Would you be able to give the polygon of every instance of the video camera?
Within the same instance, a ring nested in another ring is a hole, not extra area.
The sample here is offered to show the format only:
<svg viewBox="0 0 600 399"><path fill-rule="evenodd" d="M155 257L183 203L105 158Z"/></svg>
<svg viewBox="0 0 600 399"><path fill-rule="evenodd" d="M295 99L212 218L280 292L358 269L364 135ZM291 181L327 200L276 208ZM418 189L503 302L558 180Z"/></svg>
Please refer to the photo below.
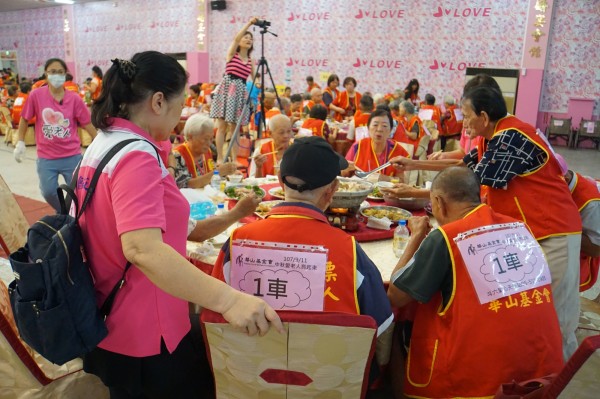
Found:
<svg viewBox="0 0 600 399"><path fill-rule="evenodd" d="M264 29L270 26L271 26L271 22L270 22L266 20L257 20L254 24L254 25Z"/></svg>

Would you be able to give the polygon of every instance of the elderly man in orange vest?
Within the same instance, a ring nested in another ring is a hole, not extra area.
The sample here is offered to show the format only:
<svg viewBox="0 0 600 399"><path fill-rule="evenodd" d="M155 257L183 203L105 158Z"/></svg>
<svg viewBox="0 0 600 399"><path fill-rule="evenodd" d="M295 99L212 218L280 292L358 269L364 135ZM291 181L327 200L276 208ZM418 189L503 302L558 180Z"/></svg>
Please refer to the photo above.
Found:
<svg viewBox="0 0 600 399"><path fill-rule="evenodd" d="M378 325L378 360L380 364L387 363L393 316L387 299L380 272L352 237L342 230L330 225L324 212L331 203L338 184L337 175L349 165L323 138L316 136L297 138L283 155L279 177L280 183L285 189L285 201L273 207L264 220L260 220L238 228L232 233L230 241L223 246L212 275L241 290L263 298L279 309L287 308L296 310L338 312L370 315ZM274 281L275 277L279 282L277 291ZM278 298L277 292L285 294Z"/></svg>
<svg viewBox="0 0 600 399"><path fill-rule="evenodd" d="M550 273L541 248L524 223L495 212L491 207L480 203L480 186L476 175L469 168L453 167L440 172L433 181L431 192L432 210L441 227L430 232L428 217L410 218L409 224L412 234L405 250L392 274L388 294L393 305L400 307L417 300L412 329L402 328L403 342L410 341L406 363L393 361L404 374L403 393L410 397L439 398L470 397L492 397L502 383L532 379L560 371L563 364L561 332L553 303Z"/></svg>
<svg viewBox="0 0 600 399"><path fill-rule="evenodd" d="M276 175L284 152L288 148L293 135L291 122L289 118L282 114L278 114L269 119L269 131L272 133L270 138L256 142L258 143L254 152L250 166L249 176L254 177L265 177L268 175Z"/></svg>
<svg viewBox="0 0 600 399"><path fill-rule="evenodd" d="M450 160L420 161L398 158L391 160L402 170L424 169L441 170L452 165L460 165L470 167L478 177L482 186L481 195L495 211L527 223L535 237L544 250L552 275L553 301L561 327L565 361L573 354L578 345L575 333L579 319L579 257L582 227L580 215L562 175L560 167L544 137L540 136L534 127L507 113L506 105L501 93L492 87L479 86L465 93L461 109L464 117L464 126L471 138L480 137L481 143L461 160Z"/></svg>

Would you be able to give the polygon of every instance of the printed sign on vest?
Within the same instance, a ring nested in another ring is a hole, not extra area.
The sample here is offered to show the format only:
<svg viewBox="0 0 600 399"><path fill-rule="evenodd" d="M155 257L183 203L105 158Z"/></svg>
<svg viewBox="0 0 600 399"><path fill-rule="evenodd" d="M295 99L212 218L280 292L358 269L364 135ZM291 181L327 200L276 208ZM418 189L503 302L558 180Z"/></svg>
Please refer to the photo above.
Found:
<svg viewBox="0 0 600 399"><path fill-rule="evenodd" d="M368 126L360 126L355 128L355 141L357 142L365 138L368 138L369 136Z"/></svg>
<svg viewBox="0 0 600 399"><path fill-rule="evenodd" d="M234 240L232 244L229 280L231 286L239 290L261 298L276 310L284 309L306 311L322 311L324 307L325 276L328 250L321 246L239 240Z"/></svg>
<svg viewBox="0 0 600 399"><path fill-rule="evenodd" d="M298 131L297 136L302 137L309 137L313 135L311 129L309 129L301 127Z"/></svg>
<svg viewBox="0 0 600 399"><path fill-rule="evenodd" d="M464 118L461 110L457 108L456 107L453 111L455 117L458 122L463 121Z"/></svg>
<svg viewBox="0 0 600 399"><path fill-rule="evenodd" d="M433 114L433 109L420 109L418 113L419 118L422 120L432 120Z"/></svg>
<svg viewBox="0 0 600 399"><path fill-rule="evenodd" d="M460 234L454 239L462 256L465 265L481 304L483 304L551 283L551 278L547 263L540 246L522 222L486 226Z"/></svg>

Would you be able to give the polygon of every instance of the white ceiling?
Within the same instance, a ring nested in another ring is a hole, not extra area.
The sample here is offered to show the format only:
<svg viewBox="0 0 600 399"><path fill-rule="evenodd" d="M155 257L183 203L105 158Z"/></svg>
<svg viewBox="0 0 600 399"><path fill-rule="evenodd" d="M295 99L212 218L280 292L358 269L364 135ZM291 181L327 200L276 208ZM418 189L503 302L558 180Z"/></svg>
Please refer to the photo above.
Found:
<svg viewBox="0 0 600 399"><path fill-rule="evenodd" d="M41 8L48 7L61 6L65 4L56 3L52 0L0 0L0 12L15 11L20 10ZM96 2L100 0L73 0L77 3L81 3Z"/></svg>

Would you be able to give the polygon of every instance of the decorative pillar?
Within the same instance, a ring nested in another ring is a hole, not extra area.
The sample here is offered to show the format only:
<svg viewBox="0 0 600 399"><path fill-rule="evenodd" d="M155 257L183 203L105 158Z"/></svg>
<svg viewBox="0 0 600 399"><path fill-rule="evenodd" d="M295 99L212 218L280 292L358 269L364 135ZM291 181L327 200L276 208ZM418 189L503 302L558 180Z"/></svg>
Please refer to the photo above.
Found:
<svg viewBox="0 0 600 399"><path fill-rule="evenodd" d="M190 84L201 82L205 83L209 81L210 72L209 69L209 58L207 42L207 34L208 30L207 23L207 19L208 1L204 0L197 0L197 26L196 47L196 51L186 53L187 66L189 75L189 80Z"/></svg>
<svg viewBox="0 0 600 399"><path fill-rule="evenodd" d="M61 7L63 23L63 29L65 53L65 61L67 65L69 71L74 77L73 81L76 81L76 58L75 49L74 30L73 5L67 5Z"/></svg>
<svg viewBox="0 0 600 399"><path fill-rule="evenodd" d="M548 54L548 40L553 18L553 0L530 0L529 3L527 23L525 28L523 52L521 64L521 75L519 83L515 115L522 120L535 126L536 125L540 102L544 71Z"/></svg>

